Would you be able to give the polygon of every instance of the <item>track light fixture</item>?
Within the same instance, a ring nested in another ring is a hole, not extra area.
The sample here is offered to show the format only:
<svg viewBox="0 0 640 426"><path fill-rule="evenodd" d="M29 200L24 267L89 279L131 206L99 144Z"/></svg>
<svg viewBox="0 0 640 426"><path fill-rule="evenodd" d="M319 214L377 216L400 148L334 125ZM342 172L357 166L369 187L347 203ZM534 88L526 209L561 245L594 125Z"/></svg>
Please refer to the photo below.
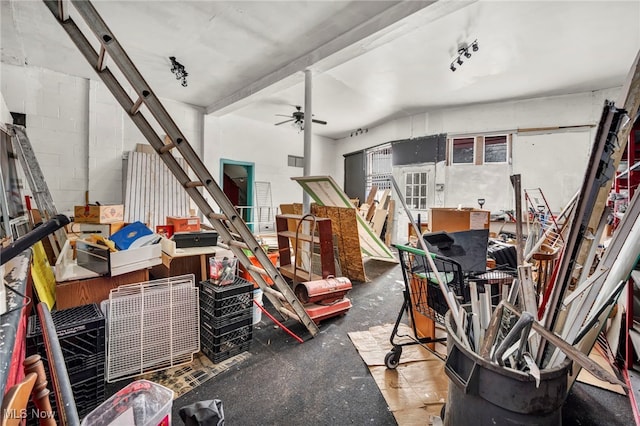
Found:
<svg viewBox="0 0 640 426"><path fill-rule="evenodd" d="M171 72L175 75L177 80L182 80L180 84L184 87L187 87L187 82L186 77L189 75L185 68L182 64L178 62L174 56L170 57L172 67Z"/></svg>
<svg viewBox="0 0 640 426"><path fill-rule="evenodd" d="M358 129L351 132L350 137L358 136L360 135L368 132L368 128L358 128Z"/></svg>
<svg viewBox="0 0 640 426"><path fill-rule="evenodd" d="M464 62L462 58L463 56L467 59L471 58L472 54L471 52L477 52L479 49L478 42L479 41L475 40L471 43L464 43L458 46L458 54L456 58L451 62L450 66L450 70L454 73L457 69L456 65L461 66Z"/></svg>

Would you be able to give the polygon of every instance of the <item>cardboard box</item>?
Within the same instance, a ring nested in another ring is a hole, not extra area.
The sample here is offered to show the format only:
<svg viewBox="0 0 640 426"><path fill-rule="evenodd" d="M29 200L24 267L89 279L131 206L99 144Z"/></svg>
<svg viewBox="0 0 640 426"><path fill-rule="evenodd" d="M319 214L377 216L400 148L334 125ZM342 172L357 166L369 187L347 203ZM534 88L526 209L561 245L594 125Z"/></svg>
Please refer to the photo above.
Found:
<svg viewBox="0 0 640 426"><path fill-rule="evenodd" d="M87 206L74 206L74 222L81 223L89 223L100 224L120 222L124 220L124 205L89 205Z"/></svg>
<svg viewBox="0 0 640 426"><path fill-rule="evenodd" d="M454 232L471 230L476 229L489 229L490 221L490 212L473 208L464 208L460 209L454 208L432 208L429 212L429 227L431 232L445 231L446 232Z"/></svg>
<svg viewBox="0 0 640 426"><path fill-rule="evenodd" d="M110 252L105 246L95 244L82 240L76 241L77 265L103 275L115 276L145 268L157 265L162 263L162 256L161 244L156 244L114 252Z"/></svg>
<svg viewBox="0 0 640 426"><path fill-rule="evenodd" d="M166 225L173 225L173 233L182 232L187 232L200 231L200 219L197 217L182 217L166 216Z"/></svg>

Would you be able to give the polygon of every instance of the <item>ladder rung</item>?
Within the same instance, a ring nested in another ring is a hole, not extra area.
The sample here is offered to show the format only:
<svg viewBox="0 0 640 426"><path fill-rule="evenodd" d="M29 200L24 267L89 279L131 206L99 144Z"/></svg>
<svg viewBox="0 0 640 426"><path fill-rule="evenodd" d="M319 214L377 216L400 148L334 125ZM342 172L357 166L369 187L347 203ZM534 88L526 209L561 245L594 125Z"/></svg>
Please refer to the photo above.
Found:
<svg viewBox="0 0 640 426"><path fill-rule="evenodd" d="M258 267L254 265L249 265L248 264L247 269L258 273L262 275L266 275L268 273L262 268Z"/></svg>
<svg viewBox="0 0 640 426"><path fill-rule="evenodd" d="M143 101L143 97L139 97L134 104L130 110L130 115L134 115L137 113L141 106Z"/></svg>
<svg viewBox="0 0 640 426"><path fill-rule="evenodd" d="M192 182L188 182L183 186L186 188L193 188L201 186L203 186L203 183L199 181L190 181Z"/></svg>
<svg viewBox="0 0 640 426"><path fill-rule="evenodd" d="M249 246L244 242L240 241L232 240L228 243L228 245L248 249L250 250Z"/></svg>
<svg viewBox="0 0 640 426"><path fill-rule="evenodd" d="M266 287L264 290L264 292L274 296L275 297L279 300L284 301L286 301L286 299L284 295L280 292L271 287Z"/></svg>
<svg viewBox="0 0 640 426"><path fill-rule="evenodd" d="M223 220L221 221L227 220L227 219L226 215L222 214L214 213L209 213L208 216L210 219L215 220Z"/></svg>
<svg viewBox="0 0 640 426"><path fill-rule="evenodd" d="M277 310L287 317L297 320L299 322L300 322L300 318L295 314L289 310L282 306L280 307L278 307Z"/></svg>
<svg viewBox="0 0 640 426"><path fill-rule="evenodd" d="M97 64L96 65L96 69L101 72L104 68L105 61L106 57L106 50L104 46L101 46L101 47Z"/></svg>
<svg viewBox="0 0 640 426"><path fill-rule="evenodd" d="M175 148L177 146L172 142L167 144L166 144L162 147L161 147L159 151L161 155Z"/></svg>

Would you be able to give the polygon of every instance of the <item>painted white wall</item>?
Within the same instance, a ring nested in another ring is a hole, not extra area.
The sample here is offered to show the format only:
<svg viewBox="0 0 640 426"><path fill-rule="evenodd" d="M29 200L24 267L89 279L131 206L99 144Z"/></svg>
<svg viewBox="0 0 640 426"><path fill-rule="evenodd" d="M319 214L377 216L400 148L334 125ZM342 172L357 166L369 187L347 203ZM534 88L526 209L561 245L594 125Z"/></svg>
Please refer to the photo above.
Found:
<svg viewBox="0 0 640 426"><path fill-rule="evenodd" d="M212 175L219 181L220 177L220 158L254 163L255 181L271 182L272 201L275 208L284 203L301 203L303 190L291 177L303 176L303 168L288 167L288 155L304 156L303 133L299 133L290 127L269 125L239 116L229 115L223 117L205 116L204 161ZM311 156L311 175L336 175L336 158L334 153L336 141L315 135L312 137Z"/></svg>
<svg viewBox="0 0 640 426"><path fill-rule="evenodd" d="M522 189L541 188L553 211L560 211L580 187L600 116L605 100L616 100L621 88L612 88L592 92L499 103L483 104L440 110L395 120L370 129L367 133L354 137L348 137L337 141L336 158L339 163L336 180L342 184L344 177L344 154L356 151L391 141L447 132L449 136L513 131L512 164L471 166L467 165L444 166L440 164L436 167L435 182L445 184L443 194L436 193L434 205L450 207L478 207L477 198L486 198L484 209L493 211L514 209L514 192L508 179L511 174L522 174ZM594 126L585 128L563 131L516 132L519 129L537 129L547 127L578 126ZM406 230L397 228L396 241L406 239ZM404 215L400 207L397 213Z"/></svg>
<svg viewBox="0 0 640 426"><path fill-rule="evenodd" d="M0 88L0 128L6 130L5 122L6 123L11 123L12 121L12 117L4 99L4 95L2 94L1 87Z"/></svg>
<svg viewBox="0 0 640 426"><path fill-rule="evenodd" d="M40 68L16 66L2 63L0 67L0 88L9 111L27 114L27 132L58 211L72 215L73 206L84 203L85 191L89 191L89 202L122 203L122 152L133 150L138 143L146 144L146 140L101 82L71 76ZM202 153L203 113L200 109L174 101L161 100L197 153ZM164 133L153 120L152 125L160 135Z"/></svg>

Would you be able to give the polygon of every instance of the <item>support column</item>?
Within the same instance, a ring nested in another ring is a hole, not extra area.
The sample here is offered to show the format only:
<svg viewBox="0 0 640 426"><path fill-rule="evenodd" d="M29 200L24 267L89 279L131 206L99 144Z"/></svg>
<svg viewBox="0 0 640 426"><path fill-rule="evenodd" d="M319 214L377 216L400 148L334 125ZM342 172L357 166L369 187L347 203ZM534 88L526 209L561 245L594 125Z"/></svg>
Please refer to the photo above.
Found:
<svg viewBox="0 0 640 426"><path fill-rule="evenodd" d="M303 176L309 176L311 167L311 147L312 125L312 75L310 69L305 69L305 95L304 118L304 148L303 155L304 159L303 170ZM310 212L310 199L308 194L304 191L303 196L303 213L306 214Z"/></svg>

